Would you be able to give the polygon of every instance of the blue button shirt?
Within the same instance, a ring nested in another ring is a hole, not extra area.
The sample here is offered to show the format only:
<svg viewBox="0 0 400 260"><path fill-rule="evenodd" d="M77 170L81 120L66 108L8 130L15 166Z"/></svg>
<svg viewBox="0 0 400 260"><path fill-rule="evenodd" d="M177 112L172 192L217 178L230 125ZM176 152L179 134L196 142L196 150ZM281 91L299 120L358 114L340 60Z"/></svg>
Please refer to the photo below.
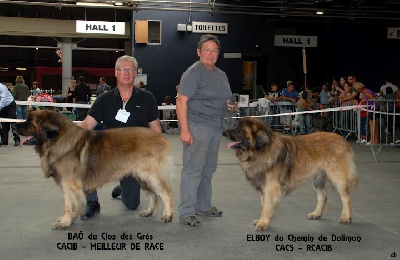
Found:
<svg viewBox="0 0 400 260"><path fill-rule="evenodd" d="M322 90L320 93L320 100L322 104L326 105L330 103L329 101L330 93L331 92Z"/></svg>
<svg viewBox="0 0 400 260"><path fill-rule="evenodd" d="M11 93L6 86L0 83L0 110L1 110L5 107L6 107L11 104L12 101L14 101L14 99Z"/></svg>

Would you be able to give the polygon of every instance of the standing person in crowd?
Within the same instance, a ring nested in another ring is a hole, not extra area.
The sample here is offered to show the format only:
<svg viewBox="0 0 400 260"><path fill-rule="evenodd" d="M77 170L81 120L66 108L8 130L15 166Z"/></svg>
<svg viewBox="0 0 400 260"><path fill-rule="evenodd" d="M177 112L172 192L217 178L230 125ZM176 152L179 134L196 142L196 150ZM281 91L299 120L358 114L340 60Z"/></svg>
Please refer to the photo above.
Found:
<svg viewBox="0 0 400 260"><path fill-rule="evenodd" d="M33 98L33 101L36 101L36 97L40 95L42 92L37 81L34 81L33 83L32 81L31 94Z"/></svg>
<svg viewBox="0 0 400 260"><path fill-rule="evenodd" d="M16 113L17 107L13 96L9 90L6 86L0 83L0 118L5 118L16 119ZM7 122L2 122L1 125L1 139L0 146L3 145L8 145L8 137L11 123ZM18 146L20 142L20 138L12 129L12 131L14 138L15 143L14 146Z"/></svg>
<svg viewBox="0 0 400 260"><path fill-rule="evenodd" d="M75 97L74 99L75 93L76 81L74 78L72 81L71 79L70 85L67 90L66 93L66 99L67 103L75 103ZM73 109L72 107L68 107L67 109L68 111L72 111Z"/></svg>
<svg viewBox="0 0 400 260"><path fill-rule="evenodd" d="M21 76L17 76L15 82L16 80L16 84L13 89L13 94L14 100L19 101L27 101L30 94L30 92L29 88L25 83L25 79ZM27 113L27 105L17 105L17 119L26 119Z"/></svg>
<svg viewBox="0 0 400 260"><path fill-rule="evenodd" d="M331 91L329 91L328 83L324 83L322 86L321 92L319 93L320 103L324 109L329 108L331 107L331 103L332 99L331 95Z"/></svg>
<svg viewBox="0 0 400 260"><path fill-rule="evenodd" d="M344 86L344 92L340 95L339 99L339 103L341 107L356 105L358 104L358 93L354 87L353 88L351 84L349 81L345 81ZM353 114L351 110L344 110L346 111L341 111L339 115L340 116L339 127L343 129L342 133L345 138L348 138L351 132L350 130L355 130L356 128L356 121L354 117L354 112ZM353 82L355 81L355 80L354 76L349 76L348 78Z"/></svg>
<svg viewBox="0 0 400 260"><path fill-rule="evenodd" d="M357 79L355 75L354 74L349 76L348 76L347 80L350 84L350 86L354 88L355 84L357 83Z"/></svg>
<svg viewBox="0 0 400 260"><path fill-rule="evenodd" d="M97 86L96 97L98 97L103 93L111 90L111 87L110 86L106 84L106 80L105 77L100 77L99 82L100 84Z"/></svg>
<svg viewBox="0 0 400 260"><path fill-rule="evenodd" d="M366 144L367 142L367 124L368 114L366 106L365 108L361 108L360 113L360 131L359 129L361 139L360 142L362 144ZM367 100L364 100L364 95L365 94L361 93L359 95L359 101L360 99L359 105L362 106L367 105Z"/></svg>
<svg viewBox="0 0 400 260"><path fill-rule="evenodd" d="M185 225L196 226L200 226L201 222L196 218L195 214L216 217L222 217L222 211L213 206L211 201L212 197L212 188L211 179L217 167L218 153L220 143L224 114L227 108L229 100L232 94L227 76L222 70L215 66L221 48L219 39L215 36L210 34L206 34L200 37L197 48L197 53L199 60L192 65L183 73L179 85L179 93L176 106L177 110L177 114L181 129L180 139L183 143L183 167L181 176L180 197L180 203L179 207L180 215L180 222Z"/></svg>
<svg viewBox="0 0 400 260"><path fill-rule="evenodd" d="M382 110L388 113L389 114L385 115L387 124L385 130L386 134L390 134L393 133L394 128L393 128L396 124L396 116L392 114L394 113L398 113L399 109L395 109L396 99L396 95L393 91L393 89L391 86L387 86L385 90L384 90L386 94L383 97L384 100L386 100L386 101L382 101L381 106L382 106Z"/></svg>
<svg viewBox="0 0 400 260"><path fill-rule="evenodd" d="M135 127L133 126L147 127L161 134L161 128L157 103L154 97L150 92L140 90L134 86L134 82L138 65L137 60L133 57L125 55L118 58L115 64L115 76L117 80L117 85L113 90L106 92L99 96L90 109L86 118L81 122L78 125L85 129L90 130L94 129L98 123L103 122L105 129L124 127ZM130 210L136 210L140 203L140 186L136 180L131 176L127 176L120 181L120 185L116 186L111 195L115 198L121 195L123 204ZM86 193L87 203L86 213L80 218L87 220L95 216L95 214L100 212L100 205L98 201L97 192L90 193Z"/></svg>
<svg viewBox="0 0 400 260"><path fill-rule="evenodd" d="M342 88L340 83L334 78L333 77L332 82L331 96L333 99L337 99L340 95L343 91L344 92L343 88ZM340 82L344 84L345 80L345 78L344 77L340 77Z"/></svg>
<svg viewBox="0 0 400 260"><path fill-rule="evenodd" d="M318 87L316 87L311 90L309 86L305 86L304 90L300 93L300 97L298 101L297 102L297 112L311 111L315 109L316 108L319 91ZM298 117L300 132L303 135L308 134L313 132L312 120L313 114L309 113L305 113L303 114L299 114Z"/></svg>
<svg viewBox="0 0 400 260"><path fill-rule="evenodd" d="M385 80L385 84L381 86L379 94L381 95L379 96L384 96L386 95L386 91L387 87L389 87L393 89L392 93L397 93L395 92L399 89L398 88L396 85L392 84L392 80L390 76L386 76Z"/></svg>
<svg viewBox="0 0 400 260"><path fill-rule="evenodd" d="M275 83L273 83L272 82L270 91L267 92L265 96L266 99L270 100L271 104L268 106L270 107L269 112L270 115L274 115L279 113L278 104L275 102L282 100L282 92L278 89L278 85ZM271 116L269 119L269 124L274 130L278 122L278 120L276 116Z"/></svg>
<svg viewBox="0 0 400 260"><path fill-rule="evenodd" d="M288 81L287 83L287 87L282 90L282 100L285 101L289 102L289 104L282 105L280 109L280 113L290 113L294 112L296 102L297 102L299 98L299 94L295 88L295 86L293 82L292 81ZM289 134L291 130L292 120L292 116L288 115L286 116L282 116L281 118L283 122L284 128L283 134Z"/></svg>
<svg viewBox="0 0 400 260"><path fill-rule="evenodd" d="M333 99L331 95L332 91L329 91L328 84L329 83L324 83L322 86L321 92L319 94L319 109L324 109L331 108ZM332 128L332 124L331 113L329 112L322 112L321 114L322 118L320 118L324 121L322 121L323 125L321 130L328 131Z"/></svg>
<svg viewBox="0 0 400 260"><path fill-rule="evenodd" d="M91 95L91 91L90 86L86 85L86 81L85 77L81 76L77 79L79 80L79 84L75 87L75 92L74 92L72 97L75 98L75 103L80 104L89 104ZM82 121L86 118L88 112L88 108L77 108L77 115L79 120Z"/></svg>
<svg viewBox="0 0 400 260"><path fill-rule="evenodd" d="M374 145L379 144L379 130L377 120L378 119L379 121L380 115L379 113L375 113L375 111L379 111L379 106L378 102L374 101L369 101L371 100L375 100L376 96L374 92L370 89L366 88L364 84L360 82L356 82L358 83L355 83L355 88L358 93L363 94L363 100L366 101L367 108L368 112L368 120L370 140L367 144L368 145Z"/></svg>
<svg viewBox="0 0 400 260"><path fill-rule="evenodd" d="M357 102L358 93L355 88L354 88L350 82L346 81L344 84L344 91L339 97L339 99L341 106L348 106L355 105L359 102Z"/></svg>

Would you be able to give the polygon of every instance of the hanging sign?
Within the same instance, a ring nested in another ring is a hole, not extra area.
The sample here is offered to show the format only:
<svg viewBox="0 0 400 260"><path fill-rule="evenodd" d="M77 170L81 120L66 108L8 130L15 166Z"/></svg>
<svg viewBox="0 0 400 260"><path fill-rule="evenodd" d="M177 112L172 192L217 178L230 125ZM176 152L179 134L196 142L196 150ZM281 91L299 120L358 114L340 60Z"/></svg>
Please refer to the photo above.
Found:
<svg viewBox="0 0 400 260"><path fill-rule="evenodd" d="M317 47L317 41L318 37L316 36L309 36L289 35L275 35L274 44L274 46L291 47Z"/></svg>
<svg viewBox="0 0 400 260"><path fill-rule="evenodd" d="M94 21L78 21L80 20L76 21L76 32L79 33L87 33L108 34L117 34L124 35L125 33L125 23L123 22L116 22Z"/></svg>
<svg viewBox="0 0 400 260"><path fill-rule="evenodd" d="M193 20L192 25L192 32L195 33L202 33L221 34L228 34L228 24L226 23L205 22L194 22Z"/></svg>

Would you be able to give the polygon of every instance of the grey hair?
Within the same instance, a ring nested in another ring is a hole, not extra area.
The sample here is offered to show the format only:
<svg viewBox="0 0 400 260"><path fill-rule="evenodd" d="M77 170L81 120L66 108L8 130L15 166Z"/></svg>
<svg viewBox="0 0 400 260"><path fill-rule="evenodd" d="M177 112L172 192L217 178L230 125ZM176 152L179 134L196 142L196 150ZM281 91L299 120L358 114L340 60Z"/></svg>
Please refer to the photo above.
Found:
<svg viewBox="0 0 400 260"><path fill-rule="evenodd" d="M218 50L221 50L221 47L220 42L217 36L210 34L206 34L202 35L198 43L198 47L196 48L201 49L202 46L204 42L210 41L214 41L218 46Z"/></svg>
<svg viewBox="0 0 400 260"><path fill-rule="evenodd" d="M137 62L136 58L133 57L128 55L126 55L119 57L116 61L115 65L115 69L119 68L119 65L120 63L125 61L132 62L136 70L137 70L138 66L138 62Z"/></svg>

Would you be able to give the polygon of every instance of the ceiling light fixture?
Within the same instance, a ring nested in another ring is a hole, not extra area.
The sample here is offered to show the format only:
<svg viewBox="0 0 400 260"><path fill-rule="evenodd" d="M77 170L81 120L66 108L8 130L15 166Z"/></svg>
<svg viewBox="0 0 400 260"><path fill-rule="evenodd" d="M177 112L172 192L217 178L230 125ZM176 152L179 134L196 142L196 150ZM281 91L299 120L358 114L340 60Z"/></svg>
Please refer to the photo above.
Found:
<svg viewBox="0 0 400 260"><path fill-rule="evenodd" d="M316 11L316 14L319 15L323 15L325 13L322 11Z"/></svg>
<svg viewBox="0 0 400 260"><path fill-rule="evenodd" d="M81 6L93 6L103 7L106 6L104 7L114 6L111 4L105 3L89 2L76 2L76 5Z"/></svg>

